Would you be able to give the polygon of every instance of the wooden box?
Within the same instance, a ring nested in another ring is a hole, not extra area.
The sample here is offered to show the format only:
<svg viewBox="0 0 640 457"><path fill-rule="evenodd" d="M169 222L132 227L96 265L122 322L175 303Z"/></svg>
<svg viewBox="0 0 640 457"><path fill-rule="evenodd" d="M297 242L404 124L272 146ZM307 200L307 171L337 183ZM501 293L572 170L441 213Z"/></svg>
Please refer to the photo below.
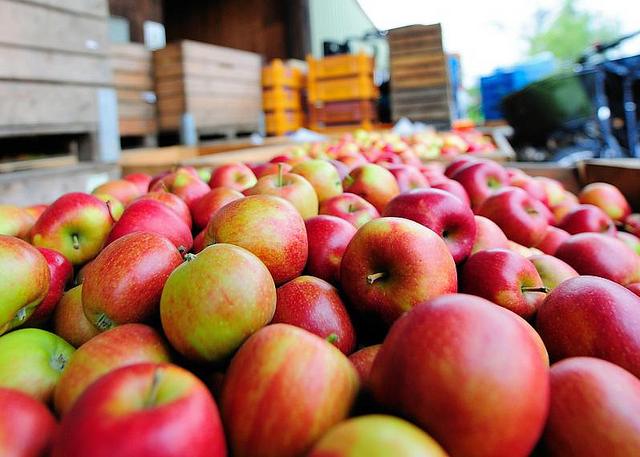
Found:
<svg viewBox="0 0 640 457"><path fill-rule="evenodd" d="M311 128L322 128L328 126L344 124L356 124L364 122L374 123L377 119L376 102L369 100L358 101L336 102L309 104L309 124Z"/></svg>
<svg viewBox="0 0 640 457"><path fill-rule="evenodd" d="M261 58L258 54L186 40L170 44L165 48L154 52L154 67L156 82L156 94L158 98L159 128L164 131L175 131L179 129L182 115L189 112L193 117L199 134L226 133L230 131L252 131L258 129L260 119L262 95L261 86Z"/></svg>
<svg viewBox="0 0 640 457"><path fill-rule="evenodd" d="M107 57L107 0L34 0L30 1L0 0L0 95L0 136L19 136L58 133L84 133L96 131L98 118L97 89L113 84Z"/></svg>
<svg viewBox="0 0 640 457"><path fill-rule="evenodd" d="M121 136L143 136L157 134L157 126L156 107L152 69L152 52L146 49L143 44L135 43L111 44L110 49L110 59L118 101L119 128Z"/></svg>

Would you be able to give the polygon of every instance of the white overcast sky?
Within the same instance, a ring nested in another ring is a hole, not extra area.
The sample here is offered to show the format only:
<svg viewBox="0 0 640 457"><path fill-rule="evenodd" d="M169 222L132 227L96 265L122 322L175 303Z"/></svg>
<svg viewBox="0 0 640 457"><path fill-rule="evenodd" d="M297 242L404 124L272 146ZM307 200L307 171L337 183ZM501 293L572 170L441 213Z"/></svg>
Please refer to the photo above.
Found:
<svg viewBox="0 0 640 457"><path fill-rule="evenodd" d="M555 10L561 6L563 0L357 0L378 29L387 29L410 24L428 24L436 22L442 23L446 51L461 54L465 85L471 85L479 76L489 74L498 66L508 66L524 59L526 55L526 43L523 38L531 28L532 19L535 11L542 8ZM617 18L621 24L621 34L627 33L640 29L640 0L579 0L579 7L607 17Z"/></svg>

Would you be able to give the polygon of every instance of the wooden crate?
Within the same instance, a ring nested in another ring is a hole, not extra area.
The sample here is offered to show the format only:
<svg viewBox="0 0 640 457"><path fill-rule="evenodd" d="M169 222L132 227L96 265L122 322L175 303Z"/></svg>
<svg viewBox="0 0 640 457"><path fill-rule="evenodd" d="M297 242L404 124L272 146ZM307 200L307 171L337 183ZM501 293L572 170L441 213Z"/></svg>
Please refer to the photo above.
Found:
<svg viewBox="0 0 640 457"><path fill-rule="evenodd" d="M449 125L452 118L452 99L449 80L447 58L442 45L442 30L440 24L432 25L415 25L389 30L389 36L391 80L391 93L392 117L395 121L406 116L412 120L438 124L443 126Z"/></svg>
<svg viewBox="0 0 640 457"><path fill-rule="evenodd" d="M155 135L157 131L157 120L153 76L152 53L143 44L135 43L112 44L109 51L111 65L114 76L114 82L117 92L118 102L119 128L121 136L140 136Z"/></svg>
<svg viewBox="0 0 640 457"><path fill-rule="evenodd" d="M111 86L112 76L107 57L107 0L34 0L30 1L0 0L0 98L0 136L25 136L47 134L81 134L94 139L98 121L98 88Z"/></svg>
<svg viewBox="0 0 640 457"><path fill-rule="evenodd" d="M154 67L156 82L156 92L158 99L159 128L164 131L177 131L180 127L182 115L189 112L193 117L199 134L225 133L230 130L241 131L252 131L258 129L261 109L261 57L254 53L185 40L169 44L166 48L154 52Z"/></svg>
<svg viewBox="0 0 640 457"><path fill-rule="evenodd" d="M377 119L377 110L376 103L371 100L365 100L357 101L335 102L309 104L309 108L308 112L310 128L322 128L329 126L347 124L355 124L365 122L374 123Z"/></svg>
<svg viewBox="0 0 640 457"><path fill-rule="evenodd" d="M635 211L640 211L640 159L630 159L594 159L585 161L578 164L578 171L580 179L580 184L584 186L590 183L597 182L604 182L617 186L625 196Z"/></svg>

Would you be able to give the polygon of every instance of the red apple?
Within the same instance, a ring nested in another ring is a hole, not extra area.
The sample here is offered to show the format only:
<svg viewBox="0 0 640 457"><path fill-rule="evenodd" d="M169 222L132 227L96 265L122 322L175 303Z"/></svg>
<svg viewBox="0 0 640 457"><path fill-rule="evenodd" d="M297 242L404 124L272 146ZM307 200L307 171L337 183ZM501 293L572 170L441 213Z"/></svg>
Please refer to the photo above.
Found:
<svg viewBox="0 0 640 457"><path fill-rule="evenodd" d="M345 220L350 223L357 229L371 220L380 217L378 210L370 203L358 195L346 192L338 196L328 199L321 203L319 210L320 215L329 215L338 217Z"/></svg>
<svg viewBox="0 0 640 457"><path fill-rule="evenodd" d="M573 194L565 190L564 195L561 201L557 205L551 206L551 210L557 223L560 223L564 217L579 205L578 198Z"/></svg>
<svg viewBox="0 0 640 457"><path fill-rule="evenodd" d="M637 254L640 255L640 238L630 233L624 232L617 232L616 237L624 243Z"/></svg>
<svg viewBox="0 0 640 457"><path fill-rule="evenodd" d="M581 233L570 237L557 248L555 256L572 266L579 274L599 276L619 283L623 285L636 281L640 272L640 257L621 241L613 237L597 233Z"/></svg>
<svg viewBox="0 0 640 457"><path fill-rule="evenodd" d="M541 443L546 455L552 457L579 456L583 457L610 456L627 456L640 455L640 421L637 412L640 407L640 380L625 370L611 363L591 357L576 357L564 360L552 366L550 371L551 387L551 398L549 416Z"/></svg>
<svg viewBox="0 0 640 457"><path fill-rule="evenodd" d="M627 285L626 287L640 297L640 282L635 282L637 283L632 283Z"/></svg>
<svg viewBox="0 0 640 457"><path fill-rule="evenodd" d="M250 167L252 171L258 179L264 176L272 174L277 174L279 169L282 169L283 173L289 173L293 167L286 163L277 163L268 162L260 164Z"/></svg>
<svg viewBox="0 0 640 457"><path fill-rule="evenodd" d="M532 178L541 184L545 192L546 196L546 200L549 207L553 207L561 203L564 199L566 194L564 193L566 192L563 185L559 181L551 178L540 176Z"/></svg>
<svg viewBox="0 0 640 457"><path fill-rule="evenodd" d="M559 227L571 234L587 232L592 232L603 233L611 235L615 235L617 230L611 218L604 213L601 209L593 205L587 204L583 204L575 207L566 214L559 223Z"/></svg>
<svg viewBox="0 0 640 457"><path fill-rule="evenodd" d="M502 230L491 220L485 217L476 215L474 216L476 227L476 237L472 248L471 255L482 250L497 248L507 249L509 248L508 239Z"/></svg>
<svg viewBox="0 0 640 457"><path fill-rule="evenodd" d="M438 189L449 192L457 197L467 206L471 206L470 200L463 186L458 182L452 179L445 178L443 179L435 179L430 182L430 186L435 189Z"/></svg>
<svg viewBox="0 0 640 457"><path fill-rule="evenodd" d="M170 240L158 234L146 232L135 232L119 238L105 248L94 260L84 279L82 291L82 303L85 316L95 327L102 331L124 324L145 321L157 312L164 285L171 272L183 262L182 256Z"/></svg>
<svg viewBox="0 0 640 457"><path fill-rule="evenodd" d="M370 384L376 399L383 405L405 416L430 433L444 448L450 456L481 457L525 457L532 451L542 431L547 414L549 398L549 382L548 367L543 345L534 330L517 315L481 298L461 294L440 297L418 305L392 326L374 362L370 377Z"/></svg>
<svg viewBox="0 0 640 457"><path fill-rule="evenodd" d="M276 284L280 285L300 275L306 264L308 253L308 243L304 222L300 214L291 203L281 198L269 195L256 195L234 201L226 205L214 214L206 229L205 244L220 243L235 244L248 250L257 256L268 268Z"/></svg>
<svg viewBox="0 0 640 457"><path fill-rule="evenodd" d="M640 213L635 213L630 215L625 219L624 224L625 230L638 237L640 237Z"/></svg>
<svg viewBox="0 0 640 457"><path fill-rule="evenodd" d="M606 279L590 276L578 276L562 283L551 292L541 306L538 312L536 326L545 343L551 357L554 361L577 356L589 356L601 358L621 366L637 376L640 375L640 334L636 331L640 323L640 298L626 288Z"/></svg>
<svg viewBox="0 0 640 457"><path fill-rule="evenodd" d="M11 205L0 204L0 235L14 236L28 241L31 228L32 228L37 218L32 215L26 209Z"/></svg>
<svg viewBox="0 0 640 457"><path fill-rule="evenodd" d="M56 308L53 317L53 326L55 333L77 348L101 332L85 317L82 301L82 285L79 285L65 292Z"/></svg>
<svg viewBox="0 0 640 457"><path fill-rule="evenodd" d="M245 197L244 195L238 191L227 187L219 187L213 189L208 193L199 198L192 206L193 220L197 228L204 229L207 225L213 214L228 203Z"/></svg>
<svg viewBox="0 0 640 457"><path fill-rule="evenodd" d="M400 191L395 178L392 173L379 165L371 164L366 164L353 169L343 182L345 192L357 194L362 197L370 203L381 213L384 209L387 203L397 195Z"/></svg>
<svg viewBox="0 0 640 457"><path fill-rule="evenodd" d="M63 419L53 447L52 457L109 457L113 456L128 457L146 456L163 457L227 457L223 429L215 402L204 384L191 373L175 365L143 363L120 368L106 375L91 385Z"/></svg>
<svg viewBox="0 0 640 457"><path fill-rule="evenodd" d="M478 161L477 159L469 155L463 155L452 160L450 164L445 168L444 172L445 176L450 178L459 171L464 168Z"/></svg>
<svg viewBox="0 0 640 457"><path fill-rule="evenodd" d="M367 456L385 456L408 457L412 456L435 457L448 457L445 452L436 441L419 428L409 422L393 416L383 415L367 415L350 419L340 423L329 430L314 446L308 457L344 457Z"/></svg>
<svg viewBox="0 0 640 457"><path fill-rule="evenodd" d="M40 324L46 321L53 312L56 306L62 297L67 283L70 281L73 275L73 268L71 264L63 255L56 251L45 248L37 248L39 252L43 255L49 267L50 277L49 288L47 294L40 304L33 313L29 319L29 324Z"/></svg>
<svg viewBox="0 0 640 457"><path fill-rule="evenodd" d="M478 161L461 168L449 177L459 182L464 188L471 202L473 208L479 207L487 198L506 186L508 182L508 176L504 168L495 162L487 161Z"/></svg>
<svg viewBox="0 0 640 457"><path fill-rule="evenodd" d="M358 373L361 384L366 389L368 386L370 374L375 358L380 350L381 344L374 345L365 347L349 355L349 359Z"/></svg>
<svg viewBox="0 0 640 457"><path fill-rule="evenodd" d="M292 457L305 455L312 445L331 427L347 417L358 390L358 380L356 371L346 357L337 348L320 338L302 329L286 324L273 324L262 329L248 339L233 358L225 377L221 400L221 411L233 457Z"/></svg>
<svg viewBox="0 0 640 457"><path fill-rule="evenodd" d="M469 256L476 236L476 226L473 213L470 208L452 194L438 189L415 189L417 190L402 193L388 203L383 213L384 217L401 217L415 221L432 230L444 240L455 262L461 262Z"/></svg>
<svg viewBox="0 0 640 457"><path fill-rule="evenodd" d="M56 423L54 417L42 403L17 390L0 388L0 409L2 413L0 417L0 455L11 457L37 457L47 455L56 430Z"/></svg>
<svg viewBox="0 0 640 457"><path fill-rule="evenodd" d="M528 247L535 246L544 238L548 225L546 209L542 203L534 199L521 189L517 188L507 188L487 198L478 209L478 214L489 218L499 226L510 240Z"/></svg>
<svg viewBox="0 0 640 457"><path fill-rule="evenodd" d="M224 187L230 189L241 192L252 187L257 183L257 179L252 170L247 166L241 163L235 162L237 163L228 163L215 168L212 172L211 177L209 181L209 185L212 189L220 187Z"/></svg>
<svg viewBox="0 0 640 457"><path fill-rule="evenodd" d="M292 174L298 174L307 180L313 187L317 195L318 201L321 202L335 196L339 195L343 193L342 184L342 180L335 166L325 160L308 160L295 166L291 171Z"/></svg>
<svg viewBox="0 0 640 457"><path fill-rule="evenodd" d="M173 347L189 359L202 362L216 362L225 360L252 334L270 322L276 308L276 289L272 278L264 264L254 255L245 249L229 244L216 244L206 248L196 256L187 257L187 261L173 272L165 284L160 305L160 315L164 332Z"/></svg>
<svg viewBox="0 0 640 457"><path fill-rule="evenodd" d="M94 193L93 195L99 199L107 204L109 211L114 222L116 222L120 218L124 211L124 207L123 203L116 198L108 194L100 193Z"/></svg>
<svg viewBox="0 0 640 457"><path fill-rule="evenodd" d="M136 201L145 200L155 200L165 205L174 211L184 222L191 230L192 224L192 220L191 213L188 206L181 198L176 195L166 191L161 190L159 191L150 192L138 198Z"/></svg>
<svg viewBox="0 0 640 457"><path fill-rule="evenodd" d="M517 187L522 189L533 198L541 202L546 205L548 205L548 197L543 184L531 177L522 172L522 175L513 177L510 178L509 185L513 187Z"/></svg>
<svg viewBox="0 0 640 457"><path fill-rule="evenodd" d="M341 279L342 289L355 309L364 313L373 315L390 324L418 303L443 294L456 292L457 282L455 263L445 243L437 234L416 222L400 218L388 217L374 220L364 225L355 235L347 247L341 263Z"/></svg>
<svg viewBox="0 0 640 457"><path fill-rule="evenodd" d="M142 324L125 324L99 334L77 349L66 366L56 386L54 394L54 404L57 411L60 415L66 414L76 401L91 384L103 375L123 366L146 362L153 363L163 363L169 361L169 356L163 340L152 328Z"/></svg>
<svg viewBox="0 0 640 457"><path fill-rule="evenodd" d="M151 182L152 178L151 176L145 173L131 173L123 177L124 180L131 182L137 186L141 194L144 194L148 192L149 186Z"/></svg>
<svg viewBox="0 0 640 457"><path fill-rule="evenodd" d="M184 168L181 168L170 174L165 176L151 186L149 191L159 191L163 190L175 194L184 200L189 208L199 198L210 191L210 187L200 179L196 171L190 171Z"/></svg>
<svg viewBox="0 0 640 457"><path fill-rule="evenodd" d="M95 188L92 192L92 194L105 194L113 196L125 206L139 196L147 191L141 191L137 185L127 180L121 179L119 180L115 180L109 181Z"/></svg>
<svg viewBox="0 0 640 457"><path fill-rule="evenodd" d="M307 219L305 223L308 241L308 258L305 272L338 286L340 279L340 268L342 257L347 246L356 232L356 228L348 222L338 217L326 215L321 215Z"/></svg>
<svg viewBox="0 0 640 457"><path fill-rule="evenodd" d="M610 184L601 182L597 182L589 184L582 189L579 195L580 203L587 204L591 204L596 206L603 210L611 219L618 221L623 221L631 212L631 208L625 197L618 188Z"/></svg>
<svg viewBox="0 0 640 457"><path fill-rule="evenodd" d="M554 289L563 282L579 275L571 266L559 259L553 256L545 254L539 254L528 257L528 259L535 267L545 287L550 291Z"/></svg>
<svg viewBox="0 0 640 457"><path fill-rule="evenodd" d="M50 284L50 272L47 261L43 255L35 248L24 241L11 236L0 235L0 277L3 281L0 285L0 335L11 329L21 325L32 315L47 295Z"/></svg>
<svg viewBox="0 0 640 457"><path fill-rule="evenodd" d="M416 167L403 164L390 164L383 166L392 173L396 180L400 192L405 192L414 189L425 188L429 188L429 183Z"/></svg>
<svg viewBox="0 0 640 457"><path fill-rule="evenodd" d="M193 239L189 228L185 223L182 218L166 205L155 200L151 199L140 200L129 205L120 219L114 226L107 240L107 245L128 234L139 232L148 232L162 235L169 239L177 248L187 251L191 249L193 243Z"/></svg>
<svg viewBox="0 0 640 457"><path fill-rule="evenodd" d="M318 198L312 185L306 179L299 175L291 173L282 173L282 166L277 174L266 175L260 178L255 186L245 191L245 195L270 195L283 198L291 203L299 212L304 219L318 215Z"/></svg>
<svg viewBox="0 0 640 457"><path fill-rule="evenodd" d="M192 248L192 252L196 254L202 251L207 245L205 244L205 240L206 230L203 230L194 237L193 247Z"/></svg>
<svg viewBox="0 0 640 457"><path fill-rule="evenodd" d="M570 234L564 230L553 226L548 226L546 230L545 235L539 243L535 247L540 250L549 255L554 255L560 245L570 237Z"/></svg>
<svg viewBox="0 0 640 457"><path fill-rule="evenodd" d="M465 264L460 277L460 291L484 298L515 313L524 318L529 318L534 315L538 307L545 297L546 289L541 278L532 262L517 254L503 249L491 249L481 251L471 256Z"/></svg>
<svg viewBox="0 0 640 457"><path fill-rule="evenodd" d="M36 222L32 230L32 242L34 246L53 249L61 253L74 265L80 265L94 258L101 249L112 227L113 219L107 204L92 195L81 193L68 193L59 198L50 205Z"/></svg>
<svg viewBox="0 0 640 457"><path fill-rule="evenodd" d="M290 324L302 328L327 340L347 355L352 352L355 345L355 332L347 311L337 289L324 280L311 276L301 276L277 288L277 303L272 323L281 323Z"/></svg>

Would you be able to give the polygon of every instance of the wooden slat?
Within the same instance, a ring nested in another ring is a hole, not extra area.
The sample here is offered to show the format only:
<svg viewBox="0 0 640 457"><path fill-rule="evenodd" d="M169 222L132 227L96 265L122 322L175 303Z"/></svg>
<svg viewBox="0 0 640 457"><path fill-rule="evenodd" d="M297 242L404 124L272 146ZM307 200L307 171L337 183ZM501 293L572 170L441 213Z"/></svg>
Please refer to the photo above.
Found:
<svg viewBox="0 0 640 457"><path fill-rule="evenodd" d="M393 59L401 56L405 56L425 54L444 53L442 45L438 44L439 45L424 45L413 47L407 47L392 49L390 49L390 58Z"/></svg>
<svg viewBox="0 0 640 457"><path fill-rule="evenodd" d="M18 171L69 166L77 164L79 159L74 155L64 155L66 156L61 156L24 160L8 162L0 162L0 173L10 173Z"/></svg>
<svg viewBox="0 0 640 457"><path fill-rule="evenodd" d="M149 119L119 119L119 132L121 136L131 136L155 134L158 130L156 117Z"/></svg>
<svg viewBox="0 0 640 457"><path fill-rule="evenodd" d="M85 55L64 53L53 51L21 48L0 45L0 79L18 79L36 81L41 81L103 85L109 85L113 82L107 59L99 55Z"/></svg>
<svg viewBox="0 0 640 457"><path fill-rule="evenodd" d="M22 3L10 0L0 0L0 44L6 44L20 46L94 54L105 54L107 39L107 23L105 19L77 15L28 3Z"/></svg>
<svg viewBox="0 0 640 457"><path fill-rule="evenodd" d="M204 77L213 78L221 80L231 80L252 82L259 86L261 80L259 71L254 69L241 67L235 67L215 62L186 61L182 63L176 62L169 64L155 65L154 70L157 78L160 80L164 78L185 77Z"/></svg>
<svg viewBox="0 0 640 457"><path fill-rule="evenodd" d="M36 127L40 125L63 126L69 124L95 124L98 116L96 90L88 87L25 82L0 81L0 125L8 131L13 127L23 128L29 126Z"/></svg>
<svg viewBox="0 0 640 457"><path fill-rule="evenodd" d="M391 29L388 34L390 40L401 39L409 37L424 35L441 35L442 33L441 25L438 23L436 24L424 25L418 24L412 25Z"/></svg>
<svg viewBox="0 0 640 457"><path fill-rule="evenodd" d="M397 66L407 66L422 65L427 66L435 64L436 65L444 64L446 60L444 54L440 52L435 52L433 53L422 53L418 54L402 55L392 58L390 63L392 67Z"/></svg>
<svg viewBox="0 0 640 457"><path fill-rule="evenodd" d="M144 90L153 90L153 82L152 78L149 74L135 73L116 72L114 75L114 86L121 88L126 88Z"/></svg>
<svg viewBox="0 0 640 457"><path fill-rule="evenodd" d="M42 5L46 7L53 7L71 12L95 16L105 18L108 16L108 5L106 0L29 0L30 2Z"/></svg>
<svg viewBox="0 0 640 457"><path fill-rule="evenodd" d="M223 61L229 62L235 66L245 66L245 67L261 69L262 59L259 54L241 50L208 44L187 40L182 41L182 53L185 60L212 61L218 62Z"/></svg>
<svg viewBox="0 0 640 457"><path fill-rule="evenodd" d="M110 57L111 68L116 72L136 73L151 74L153 69L151 61L129 59L116 57Z"/></svg>
<svg viewBox="0 0 640 457"><path fill-rule="evenodd" d="M434 65L430 66L412 66L392 67L391 71L392 81L393 82L407 78L434 77L439 77L448 78L447 68L443 65Z"/></svg>
<svg viewBox="0 0 640 457"><path fill-rule="evenodd" d="M124 59L135 60L151 61L153 53L142 44L140 43L111 43L109 46L109 52L110 56Z"/></svg>
<svg viewBox="0 0 640 457"><path fill-rule="evenodd" d="M143 102L135 103L130 103L125 102L123 103L119 103L118 108L118 114L119 118L124 119L147 119L154 118L156 114L156 107Z"/></svg>
<svg viewBox="0 0 640 457"><path fill-rule="evenodd" d="M444 75L440 76L434 77L431 76L421 77L416 77L397 79L392 80L392 84L394 88L414 88L427 87L440 86L447 83L448 81L447 77Z"/></svg>
<svg viewBox="0 0 640 457"><path fill-rule="evenodd" d="M217 94L212 96L203 96L188 98L185 100L184 96L166 97L158 99L158 108L160 112L164 114L173 113L181 113L185 111L191 112L203 109L213 110L214 109L223 111L243 108L241 109L261 111L261 103L259 99L251 99L236 97L228 95Z"/></svg>
<svg viewBox="0 0 640 457"><path fill-rule="evenodd" d="M125 89L119 88L121 89L117 89L117 97L119 102L133 102L149 104L153 105L153 103L148 103L146 99L145 95L149 91L143 91L136 89Z"/></svg>

